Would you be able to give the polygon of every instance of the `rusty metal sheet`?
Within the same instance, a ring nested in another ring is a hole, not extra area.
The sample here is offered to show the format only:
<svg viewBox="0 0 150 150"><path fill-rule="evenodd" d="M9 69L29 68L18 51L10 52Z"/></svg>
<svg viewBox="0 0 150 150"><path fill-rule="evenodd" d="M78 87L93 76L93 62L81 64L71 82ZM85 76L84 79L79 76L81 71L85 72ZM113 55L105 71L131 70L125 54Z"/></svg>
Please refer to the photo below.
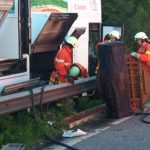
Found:
<svg viewBox="0 0 150 150"><path fill-rule="evenodd" d="M52 13L45 24L43 28L39 34L35 41L32 45L31 52L34 53L43 52L47 51L58 50L60 45L64 39L67 33L74 22L77 18L78 15L75 13Z"/></svg>

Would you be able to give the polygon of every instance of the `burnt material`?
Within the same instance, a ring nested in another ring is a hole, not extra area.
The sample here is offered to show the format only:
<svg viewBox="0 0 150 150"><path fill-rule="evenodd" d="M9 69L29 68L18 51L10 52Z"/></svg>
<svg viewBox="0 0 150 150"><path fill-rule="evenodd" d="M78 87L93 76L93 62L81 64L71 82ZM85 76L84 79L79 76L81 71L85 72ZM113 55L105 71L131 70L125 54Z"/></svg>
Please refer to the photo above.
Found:
<svg viewBox="0 0 150 150"><path fill-rule="evenodd" d="M12 60L8 60L0 61L0 77L2 76L15 74L17 73L21 73L26 71L27 70L26 65L26 61L27 60L23 59L18 60L20 59L16 59Z"/></svg>
<svg viewBox="0 0 150 150"><path fill-rule="evenodd" d="M102 92L102 96L106 103L108 110L108 115L115 118L121 118L119 117L129 116L131 112L130 103L129 93L128 74L127 67L125 59L125 53L124 46L122 42L112 42L114 43L109 43L100 45L98 48L98 57L100 61L100 76L99 81L97 80L100 84Z"/></svg>
<svg viewBox="0 0 150 150"><path fill-rule="evenodd" d="M47 52L40 54L42 53L35 53L30 56L30 66L31 78L35 78L40 76L41 78L41 80L49 80L50 75L51 73L54 69L54 58L57 52L58 51L53 51L51 52Z"/></svg>

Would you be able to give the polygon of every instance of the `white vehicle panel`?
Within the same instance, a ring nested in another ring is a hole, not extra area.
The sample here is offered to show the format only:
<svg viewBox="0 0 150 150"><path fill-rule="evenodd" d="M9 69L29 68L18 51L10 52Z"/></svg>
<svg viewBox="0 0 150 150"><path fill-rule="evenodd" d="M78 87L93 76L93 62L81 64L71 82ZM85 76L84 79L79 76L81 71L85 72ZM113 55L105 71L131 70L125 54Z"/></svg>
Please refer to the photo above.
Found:
<svg viewBox="0 0 150 150"><path fill-rule="evenodd" d="M68 0L68 12L72 12L73 13L77 12L78 13L78 17L77 19L72 26L72 27L69 32L70 34L72 31L72 30L78 27L82 27L86 28L86 32L79 38L79 44L78 49L77 47L75 51L74 49L73 60L75 62L77 62L81 64L88 69L88 65L89 47L89 23L101 23L101 0Z"/></svg>
<svg viewBox="0 0 150 150"><path fill-rule="evenodd" d="M18 19L16 18L6 18L6 19L3 25L0 30L0 58L9 58L14 59L12 58L16 59L19 58L19 47L18 42L19 44L18 39L19 41L18 36Z"/></svg>
<svg viewBox="0 0 150 150"><path fill-rule="evenodd" d="M13 12L11 10L10 12L6 18L5 19L3 24L0 29L0 58L11 59L18 59L19 57L19 41L18 24L18 2L19 1L15 0L15 4Z"/></svg>
<svg viewBox="0 0 150 150"><path fill-rule="evenodd" d="M9 75L3 76L0 77L0 94L1 92L5 86L6 86L19 83L26 81L28 81L30 79L30 75L29 70L30 70L29 63L29 55L25 55L22 57L26 59L26 63L27 69L25 72L13 74Z"/></svg>

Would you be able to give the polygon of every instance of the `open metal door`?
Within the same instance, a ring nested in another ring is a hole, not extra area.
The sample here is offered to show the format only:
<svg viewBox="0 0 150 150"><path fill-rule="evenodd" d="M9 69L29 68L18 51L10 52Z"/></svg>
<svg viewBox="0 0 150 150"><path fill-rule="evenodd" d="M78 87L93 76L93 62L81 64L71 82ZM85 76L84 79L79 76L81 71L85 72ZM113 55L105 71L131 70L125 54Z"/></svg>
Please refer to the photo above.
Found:
<svg viewBox="0 0 150 150"><path fill-rule="evenodd" d="M78 17L77 13L47 13L42 12L38 13L33 13L31 14L32 26L32 44L31 53L36 53L49 51L58 50L60 45L64 39L73 23L77 18Z"/></svg>
<svg viewBox="0 0 150 150"><path fill-rule="evenodd" d="M0 27L1 27L8 13L13 6L13 1L15 0L1 0L0 3Z"/></svg>

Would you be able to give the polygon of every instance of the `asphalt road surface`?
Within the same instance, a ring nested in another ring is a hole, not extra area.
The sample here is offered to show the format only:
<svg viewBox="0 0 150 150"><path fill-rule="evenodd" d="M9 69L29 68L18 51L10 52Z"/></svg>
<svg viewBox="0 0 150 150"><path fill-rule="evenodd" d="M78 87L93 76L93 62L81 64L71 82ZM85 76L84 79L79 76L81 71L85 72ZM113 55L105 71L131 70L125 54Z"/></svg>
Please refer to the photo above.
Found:
<svg viewBox="0 0 150 150"><path fill-rule="evenodd" d="M150 124L147 124L140 121L141 116L129 116L131 117L121 118L122 119L108 121L104 123L95 123L95 125L91 124L86 127L84 127L84 132L85 130L88 134L84 136L73 138L65 138L60 142L62 142L69 145L74 147L80 150L150 150ZM58 145L52 145L45 148L42 150L70 150L66 148ZM150 116L146 118L150 121Z"/></svg>

